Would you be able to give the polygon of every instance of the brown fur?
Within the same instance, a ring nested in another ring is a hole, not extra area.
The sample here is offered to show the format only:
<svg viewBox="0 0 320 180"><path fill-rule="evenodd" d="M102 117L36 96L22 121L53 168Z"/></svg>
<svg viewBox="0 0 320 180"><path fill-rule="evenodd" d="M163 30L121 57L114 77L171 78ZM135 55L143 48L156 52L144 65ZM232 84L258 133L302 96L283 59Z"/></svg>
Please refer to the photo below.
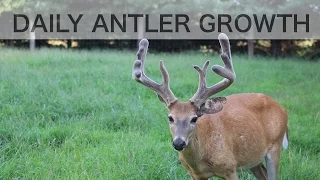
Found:
<svg viewBox="0 0 320 180"><path fill-rule="evenodd" d="M179 152L179 156L182 163L186 169L194 179L207 179L213 176L217 176L226 179L236 179L236 168L251 168L252 172L265 177L266 171L261 162L270 150L278 156L274 159L278 163L282 140L287 129L287 111L271 98L263 94L251 93L246 94L237 94L225 97L227 100L221 111L215 114L205 114L199 118L193 131L187 146L183 151ZM191 102L181 102L177 101L169 107L169 113L176 119L184 120L195 114L196 109ZM171 127L172 134L174 127Z"/></svg>
<svg viewBox="0 0 320 180"><path fill-rule="evenodd" d="M281 144L287 130L287 113L279 104L266 95L260 94L237 94L229 96L225 98L208 98L227 88L235 81L236 75L233 68L229 40L226 34L221 33L218 37L222 50L221 58L225 66L213 65L211 69L224 79L212 86L207 86L205 79L209 61L206 61L202 68L196 65L193 67L199 72L199 86L193 97L187 102L179 102L172 92L169 86L169 75L162 61L160 61L160 68L162 75L162 83L156 83L144 74L144 63L149 43L147 39L142 39L139 44L139 50L137 53L137 59L134 63L133 70L133 79L156 92L160 100L165 103L169 110L169 114L170 130L173 137L173 146L179 153L181 161L184 166L194 179L208 179L209 177L216 176L226 179L237 179L236 168L250 168L251 172L259 179L264 179L275 180L277 176L278 165L280 156ZM267 170L261 162L265 158L266 160ZM288 146L287 137L285 137L284 146Z"/></svg>

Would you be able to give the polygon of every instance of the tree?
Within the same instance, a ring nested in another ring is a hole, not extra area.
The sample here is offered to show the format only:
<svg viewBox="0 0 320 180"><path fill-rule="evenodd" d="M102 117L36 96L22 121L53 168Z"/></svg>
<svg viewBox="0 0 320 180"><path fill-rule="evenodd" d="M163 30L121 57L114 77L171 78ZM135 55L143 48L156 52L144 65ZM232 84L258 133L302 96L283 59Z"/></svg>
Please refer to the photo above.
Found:
<svg viewBox="0 0 320 180"><path fill-rule="evenodd" d="M319 4L319 2L317 2L314 0L307 0L303 1L297 0L283 0L279 1L273 0L271 4L271 5L275 7L273 10L273 13L286 14L284 13L292 14L294 11L294 13L311 12L312 14L312 5L314 5L314 3ZM281 40L273 39L275 40L271 40L271 51L273 56L280 56L282 52L281 48L282 49L281 45L282 45Z"/></svg>
<svg viewBox="0 0 320 180"><path fill-rule="evenodd" d="M10 12L14 11L14 10L19 8L24 5L26 0L4 0L0 1L0 15L4 12Z"/></svg>
<svg viewBox="0 0 320 180"><path fill-rule="evenodd" d="M8 13L13 11L19 8L24 5L25 1L26 0L4 0L0 1L0 16L4 13ZM6 43L7 44L10 46L13 45L13 41L9 39L8 39Z"/></svg>

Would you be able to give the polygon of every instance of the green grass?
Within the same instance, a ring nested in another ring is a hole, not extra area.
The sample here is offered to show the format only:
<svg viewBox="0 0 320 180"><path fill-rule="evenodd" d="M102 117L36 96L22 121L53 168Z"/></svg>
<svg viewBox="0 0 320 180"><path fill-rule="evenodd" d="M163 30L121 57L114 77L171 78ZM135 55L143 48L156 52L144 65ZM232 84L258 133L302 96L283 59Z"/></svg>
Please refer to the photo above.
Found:
<svg viewBox="0 0 320 180"><path fill-rule="evenodd" d="M191 179L178 160L177 154L171 146L171 138L168 126L166 109L153 92L133 81L131 77L132 65L135 59L135 52L96 51L39 50L31 52L23 50L0 49L0 179L137 179ZM225 95L246 92L262 92L274 98L289 111L290 144L288 150L282 151L279 179L320 179L320 71L320 63L294 60L278 60L262 58L248 60L243 56L234 56L233 60L237 76L236 82L229 88L218 95ZM198 53L174 54L155 54L149 53L146 67L148 75L157 80L161 80L158 64L159 59L163 59L171 77L171 89L180 100L187 100L194 94L197 87L197 72L192 68L192 64L202 64L207 59L211 59L211 63L223 64L217 55L202 55ZM208 71L209 84L222 79ZM245 171L239 173L242 179L253 179L252 175Z"/></svg>

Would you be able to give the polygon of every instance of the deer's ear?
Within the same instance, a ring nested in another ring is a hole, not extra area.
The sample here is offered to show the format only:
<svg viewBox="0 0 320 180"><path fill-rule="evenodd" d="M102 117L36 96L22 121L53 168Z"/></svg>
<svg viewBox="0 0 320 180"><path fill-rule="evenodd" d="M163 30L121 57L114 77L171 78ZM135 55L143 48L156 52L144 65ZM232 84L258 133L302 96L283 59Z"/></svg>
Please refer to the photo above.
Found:
<svg viewBox="0 0 320 180"><path fill-rule="evenodd" d="M198 116L202 116L204 114L213 114L218 112L222 110L223 108L223 104L227 103L226 102L226 98L224 97L216 97L214 98L210 98L205 101L205 103L203 103L198 111Z"/></svg>

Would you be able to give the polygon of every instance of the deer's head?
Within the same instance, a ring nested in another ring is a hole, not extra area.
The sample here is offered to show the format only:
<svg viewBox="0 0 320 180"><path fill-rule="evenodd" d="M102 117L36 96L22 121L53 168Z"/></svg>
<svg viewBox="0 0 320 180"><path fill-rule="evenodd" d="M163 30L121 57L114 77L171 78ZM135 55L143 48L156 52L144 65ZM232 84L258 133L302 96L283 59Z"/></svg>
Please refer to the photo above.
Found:
<svg viewBox="0 0 320 180"><path fill-rule="evenodd" d="M147 39L141 39L139 46L139 50L137 54L137 59L134 63L133 72L133 77L136 81L153 90L157 93L159 100L165 104L169 112L168 116L171 132L173 139L173 146L176 150L181 151L188 145L191 136L196 125L197 120L204 114L212 114L221 111L226 100L224 97L214 98L209 98L210 96L219 92L225 89L231 85L235 79L236 75L233 69L229 42L228 38L225 34L221 33L218 38L222 49L221 59L223 60L225 66L224 67L217 65L212 66L212 71L225 78L213 86L207 87L206 82L206 74L209 63L207 60L201 69L198 65L193 66L199 72L199 84L198 89L194 96L186 102L182 102L177 99L172 92L169 86L169 81L170 79L167 71L162 61L160 61L160 69L162 73L162 78L163 80L161 84L155 82L145 75L144 68L144 63L149 44Z"/></svg>

